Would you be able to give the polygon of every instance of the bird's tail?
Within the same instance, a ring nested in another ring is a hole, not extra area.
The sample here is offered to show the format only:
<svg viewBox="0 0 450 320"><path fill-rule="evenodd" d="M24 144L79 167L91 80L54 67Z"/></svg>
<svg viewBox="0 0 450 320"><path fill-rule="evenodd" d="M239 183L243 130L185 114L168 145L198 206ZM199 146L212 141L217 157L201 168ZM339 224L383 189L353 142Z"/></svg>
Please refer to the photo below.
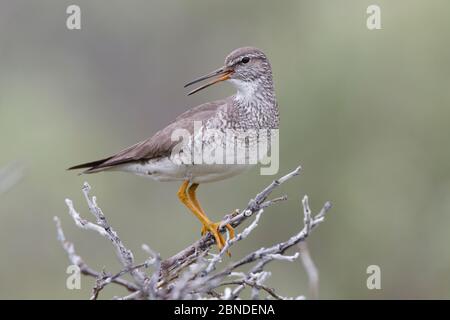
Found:
<svg viewBox="0 0 450 320"><path fill-rule="evenodd" d="M84 171L81 173L90 173L95 172L95 170L98 166L102 164L106 161L110 159L111 158L106 158L104 159L98 160L81 164L68 168L67 170L72 170L88 168Z"/></svg>

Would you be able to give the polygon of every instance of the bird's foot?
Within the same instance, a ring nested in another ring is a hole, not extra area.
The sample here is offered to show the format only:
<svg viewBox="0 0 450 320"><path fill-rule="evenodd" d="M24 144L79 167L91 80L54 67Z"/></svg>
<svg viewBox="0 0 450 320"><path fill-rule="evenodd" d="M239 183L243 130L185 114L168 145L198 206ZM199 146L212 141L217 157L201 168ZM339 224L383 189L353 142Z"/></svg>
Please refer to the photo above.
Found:
<svg viewBox="0 0 450 320"><path fill-rule="evenodd" d="M221 222L217 222L219 223L212 223L205 225L202 226L201 234L202 236L206 234L206 232L210 232L214 237L219 250L220 251L222 250L225 245L225 239L221 233L220 234L219 229ZM228 224L224 227L228 230L229 234L229 238L232 239L235 237L235 232L233 227L229 224ZM228 250L227 253L230 257L231 255L229 251Z"/></svg>

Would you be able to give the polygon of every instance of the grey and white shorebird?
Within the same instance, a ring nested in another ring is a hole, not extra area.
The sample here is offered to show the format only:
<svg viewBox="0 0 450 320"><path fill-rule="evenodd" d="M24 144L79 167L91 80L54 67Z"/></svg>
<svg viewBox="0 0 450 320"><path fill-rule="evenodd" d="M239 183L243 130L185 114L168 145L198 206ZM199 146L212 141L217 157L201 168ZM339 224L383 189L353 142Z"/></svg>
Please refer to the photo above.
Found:
<svg viewBox="0 0 450 320"><path fill-rule="evenodd" d="M201 235L209 232L213 235L219 250L223 248L225 240L219 229L220 224L211 222L205 213L196 197L196 191L199 184L222 180L244 172L254 164L222 163L180 162L180 157L173 156L175 148L179 149L176 154L192 154L193 145L199 145L211 150L223 148L224 140L207 138L193 131L196 123L200 123L200 132L210 129L220 132L230 131L235 132L249 131L256 132L263 130L277 130L279 125L279 111L274 91L271 66L265 54L259 49L252 47L242 47L233 51L226 57L224 66L185 85L185 87L210 79L207 83L192 91L188 95L195 93L214 84L224 81L232 83L238 89L235 94L224 99L202 104L188 110L180 115L171 123L151 137L106 158L74 166L68 169L86 169L82 173L88 174L104 171L124 171L148 177L158 181L183 181L178 191L178 198L200 221L203 225ZM180 147L179 140L174 139L174 132L181 129L190 134L190 139ZM223 228L228 230L230 239L234 237L234 230L229 224ZM248 139L242 143L253 144L257 143L256 139Z"/></svg>

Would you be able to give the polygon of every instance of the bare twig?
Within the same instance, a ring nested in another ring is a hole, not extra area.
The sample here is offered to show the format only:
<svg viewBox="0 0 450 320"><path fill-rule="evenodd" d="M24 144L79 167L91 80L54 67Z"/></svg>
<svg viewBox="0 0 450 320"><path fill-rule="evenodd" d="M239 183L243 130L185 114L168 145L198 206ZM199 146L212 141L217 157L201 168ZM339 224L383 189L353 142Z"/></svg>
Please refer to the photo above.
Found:
<svg viewBox="0 0 450 320"><path fill-rule="evenodd" d="M93 214L97 221L97 227L103 230L100 234L107 237L111 241L114 246L116 250L117 255L119 259L125 268L129 270L130 274L134 277L137 283L140 283L144 281L146 277L146 275L137 269L133 269L134 260L133 253L128 249L124 246L121 240L116 233L108 223L102 211L98 206L96 201L96 197L90 197L89 193L91 189L88 183L85 183L83 187L83 192L90 211Z"/></svg>
<svg viewBox="0 0 450 320"><path fill-rule="evenodd" d="M278 300L283 300L283 297L282 297L275 293L275 290L264 285L259 284L245 280L237 280L235 281L222 282L219 286L239 285L246 285L253 288L257 288L258 290L262 290L266 292L275 299Z"/></svg>
<svg viewBox="0 0 450 320"><path fill-rule="evenodd" d="M300 259L306 272L308 276L309 285L309 289L312 299L318 299L319 293L319 274L317 268L314 263L312 259L306 242L301 242L297 245L300 251Z"/></svg>
<svg viewBox="0 0 450 320"><path fill-rule="evenodd" d="M63 232L59 218L55 216L54 220L56 224L57 232L57 237L63 248L66 252L71 263L79 267L82 274L96 278L100 278L102 275L101 273L91 268L84 262L80 256L76 254L73 243L67 241ZM114 278L112 282L122 286L126 288L126 289L130 291L134 291L139 290L139 287L132 283L128 281L121 278Z"/></svg>

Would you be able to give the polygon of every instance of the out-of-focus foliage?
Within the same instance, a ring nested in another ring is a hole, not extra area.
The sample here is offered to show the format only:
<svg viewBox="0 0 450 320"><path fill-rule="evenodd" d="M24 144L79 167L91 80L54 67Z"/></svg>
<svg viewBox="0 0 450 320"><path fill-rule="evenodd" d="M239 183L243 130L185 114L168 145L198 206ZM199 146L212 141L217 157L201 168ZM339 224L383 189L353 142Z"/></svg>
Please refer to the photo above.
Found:
<svg viewBox="0 0 450 320"><path fill-rule="evenodd" d="M334 207L327 220L309 240L310 250L321 275L320 294L321 298L450 298L450 232L450 149L447 144L450 133L450 81L449 2L444 0L422 1L418 0L376 1L382 9L382 30L370 31L366 28L366 7L375 1L350 0L236 1L108 1L77 1L82 11L82 30L68 31L65 26L67 1L2 1L0 7L0 166L19 160L26 165L26 174L16 186L0 196L0 298L87 298L92 284L91 279L83 279L81 290L69 291L65 288L67 260L56 239L52 216L60 216L68 238L75 243L78 251L91 266L115 271L119 266L107 241L76 229L67 214L63 198L70 197L89 218L80 190L84 179L94 186L105 213L129 247L137 253L142 242L147 243L164 256L175 253L199 236L200 224L176 199L177 184L156 182L120 173L79 176L65 170L68 166L102 157L149 136L189 107L230 94L233 88L225 84L190 97L184 96L183 83L220 65L226 54L237 46L252 45L262 48L271 59L281 114L280 174L289 171L300 163L304 168L303 176L282 187L291 200L267 212L257 232L233 252L235 258L252 249L283 240L296 231L301 223L300 198L306 191L313 200L312 207L318 209L325 200L333 201ZM255 169L245 175L199 188L199 196L210 216L216 219L238 207L244 207L249 199L272 179ZM270 285L286 296L307 293L307 280L299 263L274 265ZM366 267L373 264L381 266L382 290L368 290L366 286Z"/></svg>

